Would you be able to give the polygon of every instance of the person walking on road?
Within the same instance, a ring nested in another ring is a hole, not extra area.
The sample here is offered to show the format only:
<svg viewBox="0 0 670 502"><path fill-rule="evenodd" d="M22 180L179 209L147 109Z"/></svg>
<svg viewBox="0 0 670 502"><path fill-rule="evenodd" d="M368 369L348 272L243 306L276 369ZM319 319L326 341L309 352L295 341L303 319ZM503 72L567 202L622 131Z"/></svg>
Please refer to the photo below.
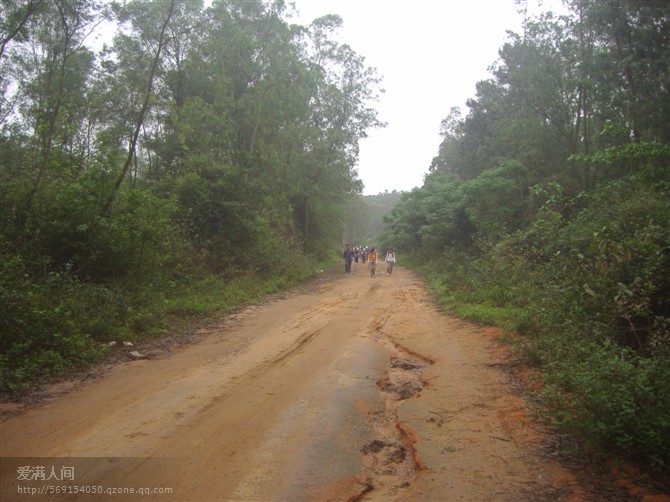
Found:
<svg viewBox="0 0 670 502"><path fill-rule="evenodd" d="M395 254L393 248L389 248L389 249L386 254L385 263L386 261L387 267L386 274L391 276L395 261Z"/></svg>
<svg viewBox="0 0 670 502"><path fill-rule="evenodd" d="M368 260L370 276L372 277L375 276L377 260L377 252L375 248L371 248L368 254Z"/></svg>
<svg viewBox="0 0 670 502"><path fill-rule="evenodd" d="M345 248L343 256L345 263L345 273L351 273L351 266L352 262L354 259L354 252L351 247L348 243Z"/></svg>

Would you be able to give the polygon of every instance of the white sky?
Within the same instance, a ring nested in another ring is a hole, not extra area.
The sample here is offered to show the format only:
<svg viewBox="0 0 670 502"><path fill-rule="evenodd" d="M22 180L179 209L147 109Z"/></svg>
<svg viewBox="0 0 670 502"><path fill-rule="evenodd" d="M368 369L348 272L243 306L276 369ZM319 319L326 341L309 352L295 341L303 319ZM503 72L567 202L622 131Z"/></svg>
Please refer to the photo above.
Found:
<svg viewBox="0 0 670 502"><path fill-rule="evenodd" d="M365 185L363 194L370 195L395 190L408 190L421 185L432 160L437 154L440 141L439 131L441 122L455 105L460 108L464 117L467 112L465 101L475 96L475 83L490 77L488 67L498 59L498 50L506 40L506 29L520 33L523 18L513 0L295 0L300 16L292 21L305 25L324 14L339 14L343 20L339 41L349 45L365 59L367 66L377 68L378 75L383 78L382 86L386 91L376 105L380 120L388 123L386 128L369 131L369 137L361 141L358 173ZM547 0L544 4L558 4L560 0Z"/></svg>

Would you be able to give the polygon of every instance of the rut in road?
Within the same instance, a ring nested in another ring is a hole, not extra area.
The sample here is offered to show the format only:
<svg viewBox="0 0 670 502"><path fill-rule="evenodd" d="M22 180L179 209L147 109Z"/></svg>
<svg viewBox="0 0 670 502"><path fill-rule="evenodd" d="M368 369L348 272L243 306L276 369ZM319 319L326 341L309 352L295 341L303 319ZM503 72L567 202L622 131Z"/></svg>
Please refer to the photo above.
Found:
<svg viewBox="0 0 670 502"><path fill-rule="evenodd" d="M364 487L360 493L350 498L352 502L362 500L366 495L374 490L380 494L387 494L399 488L407 488L425 468L414 446L415 441L412 431L399 422L397 410L400 402L418 395L427 383L422 378L422 370L434 363L430 358L412 352L408 349L393 342L383 330L384 325L389 316L386 310L378 309L373 320L368 327L366 334L383 347L390 355L390 363L384 375L377 383L385 397L383 410L372 411L367 415L375 434L375 438L365 444L360 451L364 454L363 463L365 470L358 478L358 482Z"/></svg>

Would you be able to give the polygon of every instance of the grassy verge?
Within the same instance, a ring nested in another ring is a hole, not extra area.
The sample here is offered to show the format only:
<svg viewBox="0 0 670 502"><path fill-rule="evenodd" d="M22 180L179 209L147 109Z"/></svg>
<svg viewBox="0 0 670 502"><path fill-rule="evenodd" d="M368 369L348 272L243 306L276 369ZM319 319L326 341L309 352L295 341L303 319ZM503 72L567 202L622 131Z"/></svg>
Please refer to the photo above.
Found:
<svg viewBox="0 0 670 502"><path fill-rule="evenodd" d="M670 352L660 329L657 343L644 350L622 343L620 332L612 328L612 324L603 322L598 310L588 303L591 295L554 279L549 270L525 268L523 259L512 257L501 259L498 252L472 259L458 256L426 263L416 259L411 265L424 277L445 311L464 319L496 326L523 336L513 337L520 356L539 371L543 386L528 397L537 414L557 431L572 436L572 445L580 445L579 453L644 466L656 479L668 474L670 454L670 420L666 411L670 408Z"/></svg>
<svg viewBox="0 0 670 502"><path fill-rule="evenodd" d="M532 293L509 271L502 274L474 262L448 262L444 261L428 262L409 257L410 266L424 277L430 288L436 295L438 301L446 312L467 320L500 327L510 332L525 333L532 329L532 322L527 309Z"/></svg>
<svg viewBox="0 0 670 502"><path fill-rule="evenodd" d="M0 367L2 374L1 391L3 400L15 398L71 373L87 368L106 357L111 341L138 341L182 330L193 321L226 314L259 301L273 293L291 288L317 273L328 264L305 259L291 265L290 270L264 274L240 273L227 277L203 273L176 278L110 285L99 285L81 282L66 274L51 274L39 280L26 274L18 261L11 268L6 260L0 279L0 297L5 309L0 325L3 334Z"/></svg>

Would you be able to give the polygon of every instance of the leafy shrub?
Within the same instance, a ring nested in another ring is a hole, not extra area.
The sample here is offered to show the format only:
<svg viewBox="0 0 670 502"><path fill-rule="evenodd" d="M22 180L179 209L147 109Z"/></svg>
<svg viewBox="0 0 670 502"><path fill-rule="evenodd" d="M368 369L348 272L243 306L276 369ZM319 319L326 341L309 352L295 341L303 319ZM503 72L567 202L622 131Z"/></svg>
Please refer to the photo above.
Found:
<svg viewBox="0 0 670 502"><path fill-rule="evenodd" d="M78 283L66 274L52 272L38 280L29 275L29 269L19 256L5 256L0 271L0 301L3 305L3 315L0 321L1 341L2 392L18 392L28 385L39 384L63 372L86 364L101 355L103 350L96 338L103 339L116 329L123 325L123 308L114 304L114 298L103 287Z"/></svg>
<svg viewBox="0 0 670 502"><path fill-rule="evenodd" d="M670 211L668 194L659 182L645 184L633 177L609 183L586 195L568 198L557 184L537 193L546 201L536 212L532 225L502 238L481 234L467 251L456 247L421 268L431 277L431 285L449 310L467 318L495 324L529 335L521 346L531 362L540 366L546 386L539 399L553 425L578 436L588 446L634 459L660 469L670 466L670 345Z"/></svg>
<svg viewBox="0 0 670 502"><path fill-rule="evenodd" d="M556 337L551 345L553 354L544 368L545 386L539 396L539 401L544 407L544 412L556 428L578 435L589 446L608 451L615 451L635 460L661 467L670 466L670 419L666 411L670 408L670 391L667 383L670 379L670 366L667 354L651 359L638 357L633 351L618 346L611 342L597 343L575 339L568 341L563 337Z"/></svg>

